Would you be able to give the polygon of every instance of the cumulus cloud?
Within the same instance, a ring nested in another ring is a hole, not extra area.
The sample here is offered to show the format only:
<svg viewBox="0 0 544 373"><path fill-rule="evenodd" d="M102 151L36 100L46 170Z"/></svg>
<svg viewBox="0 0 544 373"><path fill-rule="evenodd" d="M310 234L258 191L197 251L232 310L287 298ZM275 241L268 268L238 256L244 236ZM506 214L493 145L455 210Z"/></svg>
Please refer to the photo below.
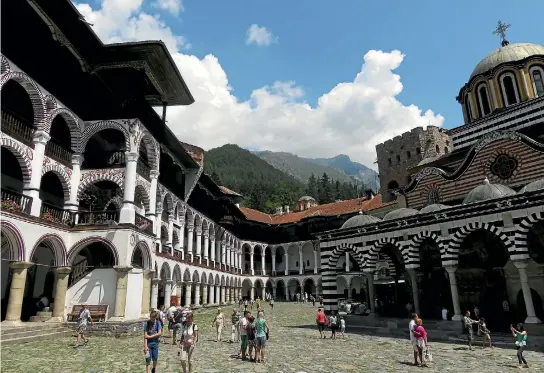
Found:
<svg viewBox="0 0 544 373"><path fill-rule="evenodd" d="M399 51L388 52L372 50L365 53L361 68L352 81L341 82L320 97L315 106L306 102L304 89L293 82L271 82L268 86L256 88L247 101L240 101L233 93L226 74L217 58L212 53L201 58L185 53L187 42L181 35L176 35L159 17L146 14L142 9L142 0L103 0L100 8L93 8L88 4L77 4L78 9L94 27L95 31L104 42L160 39L165 42L195 99L195 103L186 107L169 107L167 115L168 125L181 141L191 143L208 149L228 143L235 143L241 146L276 151L285 151L308 157L330 157L342 153L369 166L374 166L375 156L375 145L418 126L442 125L444 118L430 110L424 111L414 105L405 105L396 98L403 88L400 78L394 71L402 62L405 56Z"/></svg>
<svg viewBox="0 0 544 373"><path fill-rule="evenodd" d="M270 30L263 26L261 27L256 24L252 24L246 33L246 44L249 45L268 46L273 43L277 42L278 38L274 36Z"/></svg>
<svg viewBox="0 0 544 373"><path fill-rule="evenodd" d="M180 12L184 10L181 0L157 0L152 4L156 7L168 11L174 15L178 15Z"/></svg>

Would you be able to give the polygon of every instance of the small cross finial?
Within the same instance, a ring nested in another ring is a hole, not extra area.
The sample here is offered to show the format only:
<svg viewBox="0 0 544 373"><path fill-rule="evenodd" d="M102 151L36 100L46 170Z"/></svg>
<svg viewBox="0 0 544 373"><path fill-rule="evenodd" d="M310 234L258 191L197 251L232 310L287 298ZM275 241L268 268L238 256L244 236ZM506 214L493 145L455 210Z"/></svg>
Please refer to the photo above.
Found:
<svg viewBox="0 0 544 373"><path fill-rule="evenodd" d="M506 24L499 20L497 26L497 27L493 32L494 35L498 35L501 39L501 44L503 47L509 44L508 40L506 40L506 32L511 26L510 24Z"/></svg>

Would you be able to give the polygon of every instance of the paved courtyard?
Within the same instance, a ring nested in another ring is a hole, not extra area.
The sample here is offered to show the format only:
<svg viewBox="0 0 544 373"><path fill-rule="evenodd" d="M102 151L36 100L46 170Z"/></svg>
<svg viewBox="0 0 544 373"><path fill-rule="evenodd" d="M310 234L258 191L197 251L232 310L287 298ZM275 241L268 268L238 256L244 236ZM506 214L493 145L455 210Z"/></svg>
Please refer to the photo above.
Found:
<svg viewBox="0 0 544 373"><path fill-rule="evenodd" d="M316 328L305 328L300 326L313 324L316 309L306 305L286 304L278 303L273 313L266 309L272 327L268 349L268 361L263 364L245 362L233 357L238 347L228 342L219 343L213 342L214 332L211 326L213 312L209 311L198 314L196 320L201 333L194 373L260 372L287 373L305 372L311 373L402 372L414 372L424 370L430 372L462 372L495 373L511 371L518 367L514 349L480 349L469 353L463 346L432 342L434 361L428 369L411 366L412 356L410 346L406 340L376 337L365 335L347 334L345 339L333 340L320 340ZM16 372L50 373L127 372L144 372L142 337L116 338L94 337L86 347L73 348L74 338L68 338L2 347L1 371L5 373ZM172 373L181 371L176 348L169 344L161 344L157 373ZM544 353L526 352L526 358L533 371L544 371ZM226 314L232 313L232 308L225 308ZM230 338L230 332L224 339Z"/></svg>

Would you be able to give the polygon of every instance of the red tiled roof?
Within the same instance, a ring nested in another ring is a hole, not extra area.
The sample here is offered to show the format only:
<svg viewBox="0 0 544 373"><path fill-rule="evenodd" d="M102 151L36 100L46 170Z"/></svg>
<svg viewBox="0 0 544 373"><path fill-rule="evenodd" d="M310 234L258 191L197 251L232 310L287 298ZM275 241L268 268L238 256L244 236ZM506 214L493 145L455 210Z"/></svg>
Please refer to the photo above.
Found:
<svg viewBox="0 0 544 373"><path fill-rule="evenodd" d="M182 146L193 159L195 162L201 166L203 166L204 158L204 151L203 149L193 145L181 142Z"/></svg>
<svg viewBox="0 0 544 373"><path fill-rule="evenodd" d="M242 195L224 186L219 186L220 189L224 194L229 195L238 196L242 196Z"/></svg>
<svg viewBox="0 0 544 373"><path fill-rule="evenodd" d="M283 215L271 215L249 208L243 207L239 208L249 221L250 220L270 224L277 224L294 223L306 218L313 216L333 216L372 210L389 205L398 203L395 201L383 204L381 195L379 194L372 199L360 198L315 206L303 211L290 213Z"/></svg>

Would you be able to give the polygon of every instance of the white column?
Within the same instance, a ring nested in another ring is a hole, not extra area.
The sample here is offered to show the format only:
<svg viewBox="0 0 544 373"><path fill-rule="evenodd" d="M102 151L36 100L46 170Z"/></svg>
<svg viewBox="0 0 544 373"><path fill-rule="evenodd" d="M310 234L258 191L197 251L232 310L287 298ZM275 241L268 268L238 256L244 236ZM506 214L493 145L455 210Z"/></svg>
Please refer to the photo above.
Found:
<svg viewBox="0 0 544 373"><path fill-rule="evenodd" d="M299 247L299 273L301 276L304 272L304 268L303 253L302 247Z"/></svg>
<svg viewBox="0 0 544 373"><path fill-rule="evenodd" d="M126 163L124 177L123 205L120 212L120 223L126 223L133 224L135 220L134 200L135 192L137 168L137 161L139 157L139 154L126 151L125 155Z"/></svg>
<svg viewBox="0 0 544 373"><path fill-rule="evenodd" d="M421 314L419 299L419 294L417 280L417 274L415 269L407 269L408 272L410 277L413 296L413 299L415 311L418 315L422 315Z"/></svg>
<svg viewBox="0 0 544 373"><path fill-rule="evenodd" d="M220 285L216 285L214 286L215 290L215 304L220 304L221 302L220 290L221 286Z"/></svg>
<svg viewBox="0 0 544 373"><path fill-rule="evenodd" d="M315 249L313 250L314 260L314 274L318 274L318 258L317 253L319 252Z"/></svg>
<svg viewBox="0 0 544 373"><path fill-rule="evenodd" d="M195 300L194 305L196 306L200 306L201 302L200 301L200 285L199 283L195 283Z"/></svg>
<svg viewBox="0 0 544 373"><path fill-rule="evenodd" d="M173 237L174 223L173 225L174 219L174 217L171 213L168 218L168 236L167 241L166 243L169 248L170 246L170 254L173 254L172 250L173 246Z"/></svg>
<svg viewBox="0 0 544 373"><path fill-rule="evenodd" d="M160 230L160 221L158 225L155 216L156 210L156 206L157 180L159 175L159 171L155 170L151 170L150 172L151 184L149 198L149 211L146 211L145 214L146 217L154 222L154 226L153 231L156 235L157 229Z"/></svg>
<svg viewBox="0 0 544 373"><path fill-rule="evenodd" d="M189 224L187 227L188 232L187 237L187 248L189 258L188 259L192 262L194 258L193 247L193 233L194 225L190 223Z"/></svg>
<svg viewBox="0 0 544 373"><path fill-rule="evenodd" d="M207 229L203 232L204 240L204 261L207 266L210 264L209 251L209 232Z"/></svg>
<svg viewBox="0 0 544 373"><path fill-rule="evenodd" d="M266 275L265 264L265 249L264 246L261 250L261 275L265 276Z"/></svg>
<svg viewBox="0 0 544 373"><path fill-rule="evenodd" d="M201 246L202 242L201 236L202 238L202 228L201 226L197 226L195 230L196 236L196 256L199 263L200 265L202 262L202 250Z"/></svg>
<svg viewBox="0 0 544 373"><path fill-rule="evenodd" d="M221 241L220 245L221 253L221 263L222 265L226 265L226 243L225 241Z"/></svg>
<svg viewBox="0 0 544 373"><path fill-rule="evenodd" d="M151 290L151 311L156 310L158 307L158 287L160 281L162 281L158 278L154 278L150 281L152 281Z"/></svg>
<svg viewBox="0 0 544 373"><path fill-rule="evenodd" d="M185 282L185 306L188 307L191 305L192 284L191 284L190 280L189 282Z"/></svg>
<svg viewBox="0 0 544 373"><path fill-rule="evenodd" d="M345 270L346 272L350 272L350 256L348 252L345 252Z"/></svg>
<svg viewBox="0 0 544 373"><path fill-rule="evenodd" d="M462 318L461 310L459 300L457 284L455 272L456 272L457 268L456 266L445 266L446 271L447 269L449 279L452 298L453 305L454 309L454 315L451 319L455 321L460 321Z"/></svg>
<svg viewBox="0 0 544 373"><path fill-rule="evenodd" d="M490 79L488 80L492 98L493 102L493 107L494 109L492 111L496 110L498 107L498 103L495 90L493 79Z"/></svg>
<svg viewBox="0 0 544 373"><path fill-rule="evenodd" d="M369 272L368 274L367 272L368 284L368 291L370 302L370 307L371 313L375 313L376 312L375 305L375 297L374 278L374 274L373 272Z"/></svg>
<svg viewBox="0 0 544 373"><path fill-rule="evenodd" d="M254 247L251 247L250 250L250 275L253 276L255 275L254 270Z"/></svg>
<svg viewBox="0 0 544 373"><path fill-rule="evenodd" d="M215 291L216 286L214 285L210 285L209 294L209 303L210 305L214 305L216 303L215 300L215 295L216 289Z"/></svg>
<svg viewBox="0 0 544 373"><path fill-rule="evenodd" d="M276 247L272 248L271 257L272 255L272 275L275 276L276 274Z"/></svg>
<svg viewBox="0 0 544 373"><path fill-rule="evenodd" d="M30 211L30 215L39 217L40 215L42 202L40 199L39 193L41 181L44 156L46 144L50 139L50 135L43 131L35 131L33 135L33 140L34 148L33 157L31 163L31 170L30 181L28 185L24 185L23 194L32 198L32 205Z"/></svg>
<svg viewBox="0 0 544 373"><path fill-rule="evenodd" d="M205 306L209 304L208 299L208 286L209 285L205 284L200 285L202 286L202 305Z"/></svg>
<svg viewBox="0 0 544 373"><path fill-rule="evenodd" d="M234 246L231 246L231 263L233 272L235 270L237 266L236 265L236 250Z"/></svg>
<svg viewBox="0 0 544 373"><path fill-rule="evenodd" d="M284 257L285 266L284 275L289 275L289 268L288 257L288 253L286 250Z"/></svg>
<svg viewBox="0 0 544 373"><path fill-rule="evenodd" d="M70 186L71 188L69 201L65 204L65 208L71 210L78 210L79 203L78 200L78 189L80 184L81 176L81 165L83 161L83 155L72 155L72 161L71 159L72 168L72 172L70 178Z"/></svg>
<svg viewBox="0 0 544 373"><path fill-rule="evenodd" d="M253 285L250 289L250 297L251 299L255 299L255 288Z"/></svg>
<svg viewBox="0 0 544 373"><path fill-rule="evenodd" d="M167 280L165 283L165 296L164 305L167 307L169 307L172 293L173 281L171 280Z"/></svg>
<svg viewBox="0 0 544 373"><path fill-rule="evenodd" d="M527 316L525 323L528 324L537 324L542 322L536 315L530 287L528 282L528 278L527 274L526 269L528 265L528 261L514 261L514 263L519 272L520 282L524 298L526 308Z"/></svg>
<svg viewBox="0 0 544 373"><path fill-rule="evenodd" d="M225 286L221 286L220 288L221 304L225 304L225 294L226 296L225 290Z"/></svg>
<svg viewBox="0 0 544 373"><path fill-rule="evenodd" d="M230 247L230 243L227 241L225 244L225 262L226 266L230 267L231 266L230 259L230 251L231 253Z"/></svg>
<svg viewBox="0 0 544 373"><path fill-rule="evenodd" d="M215 251L215 234L212 232L210 232L209 242L210 248L210 258L211 262L215 265L216 258Z"/></svg>
<svg viewBox="0 0 544 373"><path fill-rule="evenodd" d="M158 207L156 210L155 219L155 225L156 229L155 236L155 243L160 245L162 251L162 244L161 240L162 232L161 226L162 228L162 207Z"/></svg>
<svg viewBox="0 0 544 373"><path fill-rule="evenodd" d="M243 255L240 251L238 254L239 262L239 271L240 275L242 273L244 264L243 263Z"/></svg>

